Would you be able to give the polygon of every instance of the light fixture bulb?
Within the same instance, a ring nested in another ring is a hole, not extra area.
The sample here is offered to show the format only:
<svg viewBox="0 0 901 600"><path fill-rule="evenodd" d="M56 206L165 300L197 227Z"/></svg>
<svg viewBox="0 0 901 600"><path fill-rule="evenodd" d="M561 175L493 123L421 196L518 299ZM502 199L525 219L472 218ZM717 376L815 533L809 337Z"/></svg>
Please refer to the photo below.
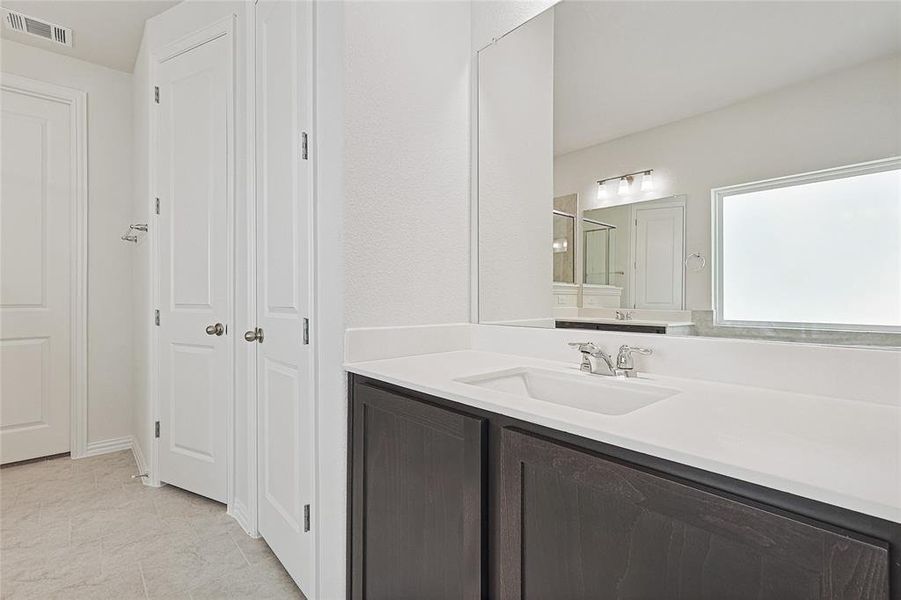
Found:
<svg viewBox="0 0 901 600"><path fill-rule="evenodd" d="M643 174L640 187L641 191L645 192L652 191L654 188L652 176L650 171L648 171Z"/></svg>
<svg viewBox="0 0 901 600"><path fill-rule="evenodd" d="M617 191L619 195L624 195L629 193L629 182L627 177L622 177L620 180Z"/></svg>
<svg viewBox="0 0 901 600"><path fill-rule="evenodd" d="M606 182L602 181L599 181L597 191L597 200L603 200L608 198L608 193L607 189Z"/></svg>

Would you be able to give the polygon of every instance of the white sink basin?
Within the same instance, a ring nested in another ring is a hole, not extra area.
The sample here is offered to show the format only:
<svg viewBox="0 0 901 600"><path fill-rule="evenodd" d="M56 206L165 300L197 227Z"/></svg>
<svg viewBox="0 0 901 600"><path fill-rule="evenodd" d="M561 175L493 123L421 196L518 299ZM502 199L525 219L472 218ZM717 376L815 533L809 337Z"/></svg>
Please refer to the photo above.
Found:
<svg viewBox="0 0 901 600"><path fill-rule="evenodd" d="M607 415L623 415L680 393L679 390L652 385L641 381L608 377L578 372L569 373L533 368L517 368L456 379L458 382L556 404Z"/></svg>

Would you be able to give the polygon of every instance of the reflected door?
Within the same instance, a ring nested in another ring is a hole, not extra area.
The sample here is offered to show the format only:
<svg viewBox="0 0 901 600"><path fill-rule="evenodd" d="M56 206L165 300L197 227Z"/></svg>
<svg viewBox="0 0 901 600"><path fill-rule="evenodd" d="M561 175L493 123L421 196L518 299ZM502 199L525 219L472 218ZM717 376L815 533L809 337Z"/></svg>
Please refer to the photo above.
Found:
<svg viewBox="0 0 901 600"><path fill-rule="evenodd" d="M305 148L304 132L310 132L311 110L312 11L310 2L259 1L256 6L256 130L257 322L264 335L257 352L258 394L258 530L300 588L310 595L315 592L314 515L315 418L309 331L305 325L311 303L311 163Z"/></svg>
<svg viewBox="0 0 901 600"><path fill-rule="evenodd" d="M229 33L160 63L158 70L160 97L158 112L158 194L161 206L158 221L160 294L159 361L160 400L159 473L162 481L224 503L227 497L227 412L232 391L231 346L232 331L225 331L230 311L228 271L229 127L232 41Z"/></svg>
<svg viewBox="0 0 901 600"><path fill-rule="evenodd" d="M684 207L639 208L635 210L635 216L634 309L681 310L683 305L683 273Z"/></svg>
<svg viewBox="0 0 901 600"><path fill-rule="evenodd" d="M70 104L33 94L5 83L2 92L2 154L0 160L0 294L0 459L6 463L66 452L70 449L70 402L72 386L71 359L70 285L71 267L70 259L73 211L75 205L73 119Z"/></svg>

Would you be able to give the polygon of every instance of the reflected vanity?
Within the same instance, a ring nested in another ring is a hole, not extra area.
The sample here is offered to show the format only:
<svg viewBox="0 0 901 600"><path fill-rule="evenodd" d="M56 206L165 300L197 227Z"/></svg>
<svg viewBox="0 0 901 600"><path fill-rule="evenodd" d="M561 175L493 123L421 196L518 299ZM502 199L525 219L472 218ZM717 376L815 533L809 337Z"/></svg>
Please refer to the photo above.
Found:
<svg viewBox="0 0 901 600"><path fill-rule="evenodd" d="M827 3L814 9L788 5L770 11L734 3L666 3L647 11L641 3L561 2L481 51L478 60L478 318L480 323L886 346L901 346L901 92L901 47L889 6L876 3ZM739 22L770 32L766 39L739 39ZM861 24L849 32L847 22Z"/></svg>

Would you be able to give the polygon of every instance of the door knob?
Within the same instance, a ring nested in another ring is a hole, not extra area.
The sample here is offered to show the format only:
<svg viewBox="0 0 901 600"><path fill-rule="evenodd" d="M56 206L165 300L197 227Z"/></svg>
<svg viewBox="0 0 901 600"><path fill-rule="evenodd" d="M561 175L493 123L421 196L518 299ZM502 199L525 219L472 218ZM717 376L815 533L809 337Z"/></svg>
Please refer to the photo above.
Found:
<svg viewBox="0 0 901 600"><path fill-rule="evenodd" d="M216 323L215 324L207 326L205 330L208 335L214 335L219 336L223 335L225 329L222 323Z"/></svg>
<svg viewBox="0 0 901 600"><path fill-rule="evenodd" d="M263 330L260 328L256 328L245 332L244 337L246 341L251 343L256 342L263 343Z"/></svg>

